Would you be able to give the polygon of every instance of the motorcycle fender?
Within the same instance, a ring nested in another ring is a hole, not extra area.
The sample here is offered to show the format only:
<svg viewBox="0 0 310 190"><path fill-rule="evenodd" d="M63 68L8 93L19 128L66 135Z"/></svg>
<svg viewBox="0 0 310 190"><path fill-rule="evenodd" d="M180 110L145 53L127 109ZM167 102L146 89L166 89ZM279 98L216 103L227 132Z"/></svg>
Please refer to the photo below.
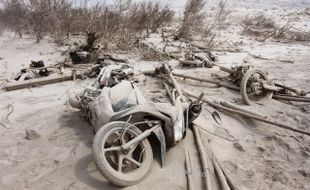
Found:
<svg viewBox="0 0 310 190"><path fill-rule="evenodd" d="M158 128L153 131L153 132L157 138L160 144L160 161L161 167L164 167L165 166L166 158L166 142L164 133L161 127Z"/></svg>

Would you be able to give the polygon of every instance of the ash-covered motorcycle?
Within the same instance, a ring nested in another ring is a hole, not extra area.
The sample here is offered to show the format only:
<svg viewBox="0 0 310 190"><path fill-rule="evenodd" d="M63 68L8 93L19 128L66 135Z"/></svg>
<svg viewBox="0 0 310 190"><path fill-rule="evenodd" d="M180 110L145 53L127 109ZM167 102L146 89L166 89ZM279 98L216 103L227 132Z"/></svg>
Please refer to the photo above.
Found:
<svg viewBox="0 0 310 190"><path fill-rule="evenodd" d="M165 164L166 148L175 144L184 138L186 133L187 128L195 118L200 115L202 102L200 97L197 101L186 103L181 102L180 97L177 97L174 106L169 103L158 103L148 102L137 87L133 83L128 80L123 80L113 85L108 85L111 80L111 74L116 70L105 68L109 72L108 76L103 73L99 75L98 80L81 94L70 99L70 104L74 107L79 108L85 114L92 124L96 132L92 146L94 159L97 167L103 176L112 183L118 186L129 186L139 183L149 175L152 167L153 157L153 152L152 147L159 150L160 163L163 167ZM100 88L100 84L106 84L104 88ZM123 73L119 69L118 74ZM156 146L151 146L151 142Z"/></svg>

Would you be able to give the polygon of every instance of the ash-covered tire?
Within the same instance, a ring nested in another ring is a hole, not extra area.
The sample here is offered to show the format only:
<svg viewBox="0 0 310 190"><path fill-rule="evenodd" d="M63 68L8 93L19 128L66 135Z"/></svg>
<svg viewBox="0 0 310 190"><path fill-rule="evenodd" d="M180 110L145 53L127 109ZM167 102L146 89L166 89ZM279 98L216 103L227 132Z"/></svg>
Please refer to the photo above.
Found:
<svg viewBox="0 0 310 190"><path fill-rule="evenodd" d="M114 185L123 187L137 184L141 182L150 174L152 166L153 158L153 154L151 146L147 138L141 141L134 146L129 151L124 153L122 149L116 150L112 150L118 148L121 144L121 139L126 139L125 144L143 132L140 129L133 125L127 127L125 132L122 138L120 138L123 130L124 133L124 127L126 123L121 121L116 121L114 122L110 122L101 127L97 132L94 138L92 146L94 160L98 169L102 175Z"/></svg>
<svg viewBox="0 0 310 190"><path fill-rule="evenodd" d="M257 69L249 69L244 75L241 82L240 88L240 92L243 100L245 104L250 106L252 101L250 99L248 95L247 88L248 83L250 79L254 74L259 74L263 81L268 81L268 78L265 72L262 71ZM271 97L273 93L271 92L265 92L263 95L263 97Z"/></svg>

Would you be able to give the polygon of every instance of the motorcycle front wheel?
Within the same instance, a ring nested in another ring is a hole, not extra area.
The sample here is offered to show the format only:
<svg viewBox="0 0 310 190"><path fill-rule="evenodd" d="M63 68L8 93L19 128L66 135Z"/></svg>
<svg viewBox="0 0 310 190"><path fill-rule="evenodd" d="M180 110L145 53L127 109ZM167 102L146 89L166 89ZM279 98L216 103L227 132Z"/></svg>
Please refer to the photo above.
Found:
<svg viewBox="0 0 310 190"><path fill-rule="evenodd" d="M94 159L97 167L101 174L113 184L119 186L128 186L140 183L142 181L149 175L151 170L153 159L153 154L151 146L147 138L136 143L126 150L121 149L121 145L127 143L138 136L143 132L138 128L132 124L128 124L122 121L116 121L114 122L110 122L101 127L97 132L94 138L92 146Z"/></svg>

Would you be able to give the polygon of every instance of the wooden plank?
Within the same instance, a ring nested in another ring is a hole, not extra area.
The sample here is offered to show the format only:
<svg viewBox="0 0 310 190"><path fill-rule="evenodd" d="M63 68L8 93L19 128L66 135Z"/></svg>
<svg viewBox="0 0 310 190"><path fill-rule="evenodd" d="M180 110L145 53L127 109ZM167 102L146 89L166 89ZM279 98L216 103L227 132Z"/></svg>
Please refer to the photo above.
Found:
<svg viewBox="0 0 310 190"><path fill-rule="evenodd" d="M63 75L57 74L58 75L53 75L46 77L39 78L22 81L19 81L8 83L5 88L9 91L26 88L43 85L49 84L66 81L71 80L72 80L72 74L67 74Z"/></svg>

